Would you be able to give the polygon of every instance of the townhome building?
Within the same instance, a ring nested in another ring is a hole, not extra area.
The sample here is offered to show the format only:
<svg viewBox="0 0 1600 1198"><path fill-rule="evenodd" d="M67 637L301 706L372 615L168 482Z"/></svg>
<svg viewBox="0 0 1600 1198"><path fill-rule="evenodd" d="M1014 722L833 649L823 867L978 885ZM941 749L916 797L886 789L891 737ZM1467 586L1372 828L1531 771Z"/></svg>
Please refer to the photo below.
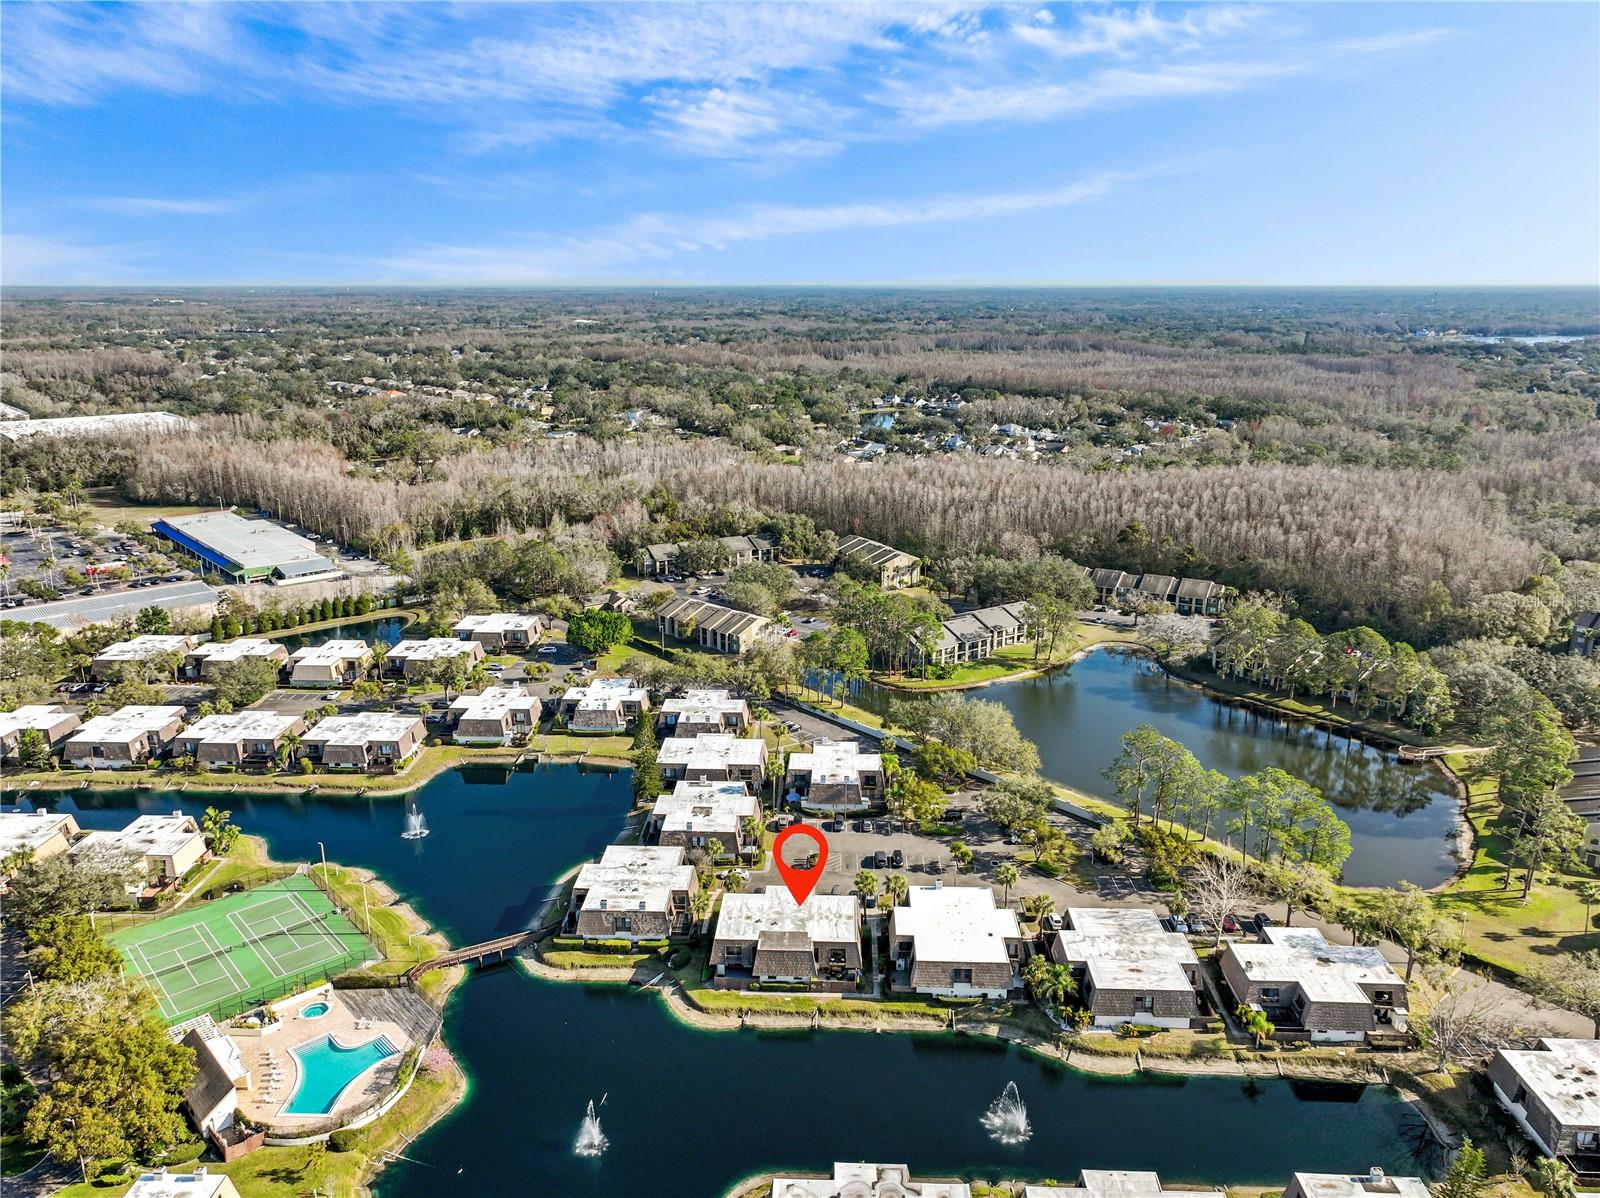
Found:
<svg viewBox="0 0 1600 1198"><path fill-rule="evenodd" d="M740 855L758 846L749 843L745 835L745 821L760 818L761 801L746 789L744 783L736 781L706 782L678 781L671 793L658 796L646 821L645 835L660 844L707 850L712 840L719 842L724 852Z"/></svg>
<svg viewBox="0 0 1600 1198"><path fill-rule="evenodd" d="M403 640L390 647L384 662L384 672L392 676L398 676L409 680L433 668L437 662L459 661L463 669L469 671L486 657L483 645L475 641L443 637L420 640Z"/></svg>
<svg viewBox="0 0 1600 1198"><path fill-rule="evenodd" d="M873 576L872 580L884 590L898 589L917 585L921 580L921 562L916 556L880 542L856 535L848 535L838 541L836 562L847 557L864 562Z"/></svg>
<svg viewBox="0 0 1600 1198"><path fill-rule="evenodd" d="M569 688L559 701L559 712L570 731L612 734L624 731L650 707L648 690L630 678L620 677L593 680L585 685Z"/></svg>
<svg viewBox="0 0 1600 1198"><path fill-rule="evenodd" d="M185 708L175 705L142 706L132 705L84 721L65 742L63 757L65 764L86 768L130 768L164 755L182 728Z"/></svg>
<svg viewBox="0 0 1600 1198"><path fill-rule="evenodd" d="M540 723L542 703L521 684L508 683L486 688L478 694L457 696L449 708L454 740L460 744L505 745L530 736Z"/></svg>
<svg viewBox="0 0 1600 1198"><path fill-rule="evenodd" d="M82 724L82 719L78 714L58 705L23 705L9 712L0 713L0 760L9 761L16 760L24 732L32 730L40 733L47 748L53 750Z"/></svg>
<svg viewBox="0 0 1600 1198"><path fill-rule="evenodd" d="M747 564L776 561L779 555L776 541L767 535L735 535L716 538L721 547L723 568L731 570ZM660 577L674 573L683 546L682 542L653 544L642 547L635 558L636 571L643 577Z"/></svg>
<svg viewBox="0 0 1600 1198"><path fill-rule="evenodd" d="M856 741L823 741L815 742L807 751L791 753L787 761L783 787L787 801L813 810L842 811L863 809L881 800L886 792L886 776L881 753L865 753Z"/></svg>
<svg viewBox="0 0 1600 1198"><path fill-rule="evenodd" d="M302 737L302 745L308 759L327 768L373 772L395 770L409 763L420 751L426 739L426 725L416 716L377 712L363 712L358 714L326 717Z"/></svg>
<svg viewBox="0 0 1600 1198"><path fill-rule="evenodd" d="M126 666L165 654L175 655L180 659L197 644L194 637L179 635L151 635L139 636L105 646L91 661L91 675L97 679L104 680L112 677Z"/></svg>
<svg viewBox="0 0 1600 1198"><path fill-rule="evenodd" d="M698 889L696 870L686 862L683 846L636 846L610 845L599 860L582 866L575 881L566 924L567 930L586 939L658 939L688 933L692 916L691 902Z"/></svg>
<svg viewBox="0 0 1600 1198"><path fill-rule="evenodd" d="M538 613L499 613L467 615L453 625L450 632L458 639L475 641L490 653L517 653L525 651L537 643L548 627L548 620Z"/></svg>
<svg viewBox="0 0 1600 1198"><path fill-rule="evenodd" d="M926 1180L913 1178L908 1167L902 1164L878 1164L858 1162L835 1162L831 1178L774 1176L770 1198L972 1198L972 1189L968 1184L954 1180Z"/></svg>
<svg viewBox="0 0 1600 1198"><path fill-rule="evenodd" d="M1595 656L1600 653L1600 611L1584 611L1573 614L1573 630L1569 638L1569 652L1585 656Z"/></svg>
<svg viewBox="0 0 1600 1198"><path fill-rule="evenodd" d="M1374 1166L1363 1173L1351 1174L1294 1173L1283 1192L1283 1198L1431 1198L1431 1189L1421 1178L1390 1175L1384 1169Z"/></svg>
<svg viewBox="0 0 1600 1198"><path fill-rule="evenodd" d="M664 700L658 715L658 723L667 735L690 736L706 733L727 732L743 734L749 730L752 721L748 702L724 689L689 689L682 695Z"/></svg>
<svg viewBox="0 0 1600 1198"><path fill-rule="evenodd" d="M1034 633L1028 621L1025 604L1015 603L978 609L959 614L941 622L941 635L926 656L930 664L951 665L982 660L994 655L999 649L1028 642Z"/></svg>
<svg viewBox="0 0 1600 1198"><path fill-rule="evenodd" d="M300 648L290 656L290 685L296 687L323 688L340 688L349 686L364 678L375 657L372 646L366 640L340 639Z"/></svg>
<svg viewBox="0 0 1600 1198"><path fill-rule="evenodd" d="M1218 959L1222 976L1235 1002L1261 1010L1276 1027L1279 1039L1342 1043L1389 1042L1408 1034L1407 986L1375 946L1331 945L1318 928L1268 927L1261 932L1259 941L1226 942Z"/></svg>
<svg viewBox="0 0 1600 1198"><path fill-rule="evenodd" d="M1091 1013L1095 1027L1112 1027L1128 1024L1187 1029L1200 1017L1203 988L1198 958L1186 936L1165 930L1154 913L1147 908L1069 908L1064 914L1064 928L1049 938L1048 948L1052 960L1072 968L1082 1006Z"/></svg>
<svg viewBox="0 0 1600 1198"><path fill-rule="evenodd" d="M860 904L855 896L811 894L803 905L797 904L785 886L767 886L761 892L726 894L722 901L709 962L715 967L714 985L718 988L744 988L753 983L801 985L813 990L838 993L855 990L862 969Z"/></svg>
<svg viewBox="0 0 1600 1198"><path fill-rule="evenodd" d="M1221 584L1207 580L1183 578L1179 580L1172 601L1176 614L1192 616L1215 616L1221 613L1225 605L1227 588Z"/></svg>
<svg viewBox="0 0 1600 1198"><path fill-rule="evenodd" d="M1127 592L1131 591L1137 580L1136 576L1117 570L1101 568L1085 570L1095 588L1097 603L1104 605L1115 605Z"/></svg>
<svg viewBox="0 0 1600 1198"><path fill-rule="evenodd" d="M259 638L240 638L230 641L207 641L186 651L179 676L187 680L211 680L220 668L246 660L266 660L279 670L289 661L288 649L278 641Z"/></svg>
<svg viewBox="0 0 1600 1198"><path fill-rule="evenodd" d="M938 885L911 888L907 905L892 908L889 937L894 964L894 988L939 996L1000 999L1021 986L1020 974L1027 955L1026 942L1013 910L996 907L989 887L945 887Z"/></svg>
<svg viewBox="0 0 1600 1198"><path fill-rule="evenodd" d="M137 879L128 884L128 893L147 896L163 891L182 879L189 870L211 856L196 820L181 811L167 815L141 815L120 831L92 831L83 835L69 850L75 857L84 854L123 853L137 862Z"/></svg>
<svg viewBox="0 0 1600 1198"><path fill-rule="evenodd" d="M1532 1050L1500 1049L1491 1061L1487 1072L1497 1101L1544 1156L1574 1161L1580 1173L1600 1172L1600 1039L1542 1038Z"/></svg>
<svg viewBox="0 0 1600 1198"><path fill-rule="evenodd" d="M667 601L657 611L658 635L695 643L711 651L738 656L759 644L772 640L776 634L772 622L763 616L689 597L681 597Z"/></svg>
<svg viewBox="0 0 1600 1198"><path fill-rule="evenodd" d="M261 710L247 710L204 717L184 728L174 741L174 753L191 757L202 764L238 766L274 762L279 749L306 730L306 720L300 714Z"/></svg>
<svg viewBox="0 0 1600 1198"><path fill-rule="evenodd" d="M71 814L54 812L45 806L31 811L16 811L0 812L0 861L19 853L30 853L33 860L45 860L67 851L80 834L79 825Z"/></svg>
<svg viewBox="0 0 1600 1198"><path fill-rule="evenodd" d="M740 782L753 793L758 794L766 778L766 746L760 738L742 738L727 734L719 733L685 737L674 737L663 740L658 749L657 760L663 779L669 782Z"/></svg>

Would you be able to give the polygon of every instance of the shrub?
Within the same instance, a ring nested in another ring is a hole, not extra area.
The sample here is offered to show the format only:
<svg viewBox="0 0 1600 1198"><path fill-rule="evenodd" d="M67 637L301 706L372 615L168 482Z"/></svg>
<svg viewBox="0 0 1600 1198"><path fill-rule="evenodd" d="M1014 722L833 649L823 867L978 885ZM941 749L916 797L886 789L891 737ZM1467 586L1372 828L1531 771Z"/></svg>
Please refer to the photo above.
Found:
<svg viewBox="0 0 1600 1198"><path fill-rule="evenodd" d="M687 965L691 959L692 955L688 949L680 949L672 953L668 961L669 967L673 969L680 969Z"/></svg>
<svg viewBox="0 0 1600 1198"><path fill-rule="evenodd" d="M196 1139L176 1146L164 1155L159 1162L162 1166L172 1167L188 1163L196 1160L206 1151L207 1145L203 1140Z"/></svg>
<svg viewBox="0 0 1600 1198"><path fill-rule="evenodd" d="M348 1152L356 1148L359 1141L360 1133L358 1129L344 1128L333 1132L328 1139L328 1146L330 1151L338 1153Z"/></svg>

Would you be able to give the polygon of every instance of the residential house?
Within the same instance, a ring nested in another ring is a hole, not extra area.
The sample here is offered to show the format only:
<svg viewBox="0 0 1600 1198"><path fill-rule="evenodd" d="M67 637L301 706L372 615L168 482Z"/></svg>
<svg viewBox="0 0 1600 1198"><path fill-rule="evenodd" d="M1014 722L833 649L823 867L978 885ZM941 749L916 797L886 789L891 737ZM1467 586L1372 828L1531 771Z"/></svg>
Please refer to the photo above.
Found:
<svg viewBox="0 0 1600 1198"><path fill-rule="evenodd" d="M1375 946L1331 945L1316 927L1268 927L1261 931L1259 942L1242 941L1226 943L1218 959L1222 976L1236 1003L1260 1009L1275 1026L1280 1039L1346 1043L1388 1040L1408 1033L1407 986Z"/></svg>
<svg viewBox="0 0 1600 1198"><path fill-rule="evenodd" d="M458 696L451 704L449 713L454 725L453 737L457 744L478 744L507 745L518 739L526 738L538 727L542 709L541 701L521 684L509 683L486 688L478 694Z"/></svg>
<svg viewBox="0 0 1600 1198"><path fill-rule="evenodd" d="M23 733L28 730L41 732L47 748L53 749L83 723L79 715L58 705L25 705L8 712L0 713L0 760L14 761L17 757Z"/></svg>
<svg viewBox="0 0 1600 1198"><path fill-rule="evenodd" d="M1529 1138L1542 1155L1557 1158L1588 1158L1574 1164L1580 1173L1600 1172L1600 1040L1541 1038L1533 1050L1500 1049L1489 1064L1488 1075L1497 1101Z"/></svg>
<svg viewBox="0 0 1600 1198"><path fill-rule="evenodd" d="M941 636L928 655L928 662L937 665L949 665L984 660L1002 648L1027 642L1032 637L1032 629L1027 619L1025 603L1013 603L974 610L959 614L941 622Z"/></svg>
<svg viewBox="0 0 1600 1198"><path fill-rule="evenodd" d="M366 641L352 640L329 640L319 645L302 647L290 656L290 685L296 687L323 688L339 688L352 685L363 677L374 658L374 650Z"/></svg>
<svg viewBox="0 0 1600 1198"><path fill-rule="evenodd" d="M778 557L778 547L773 538L760 534L726 536L717 538L723 550L723 568L731 570L751 563L776 561ZM676 559L682 551L682 543L662 543L645 546L639 550L635 560L637 572L644 577L659 577L674 573Z"/></svg>
<svg viewBox="0 0 1600 1198"><path fill-rule="evenodd" d="M34 860L45 860L67 851L80 833L79 825L71 814L51 812L47 807L29 811L14 810L0 813L0 861L18 852L29 852Z"/></svg>
<svg viewBox="0 0 1600 1198"><path fill-rule="evenodd" d="M130 768L163 755L181 730L186 708L176 705L156 706L125 706L115 712L94 717L86 721L66 740L62 758L66 764L87 768Z"/></svg>
<svg viewBox="0 0 1600 1198"><path fill-rule="evenodd" d="M224 1150L237 1138L238 1092L250 1087L251 1077L236 1043L206 1018L188 1028L179 1042L195 1054L196 1072L183 1100L183 1109L201 1136Z"/></svg>
<svg viewBox="0 0 1600 1198"><path fill-rule="evenodd" d="M141 815L120 831L91 831L83 835L71 848L72 855L106 853L125 854L137 860L140 880L129 884L129 893L151 895L175 885L196 865L209 858L210 853L196 819L181 812L174 812L170 815Z"/></svg>
<svg viewBox="0 0 1600 1198"><path fill-rule="evenodd" d="M502 613L467 615L453 625L451 631L457 639L477 641L488 653L520 653L537 644L548 625L546 618L540 614Z"/></svg>
<svg viewBox="0 0 1600 1198"><path fill-rule="evenodd" d="M696 872L685 860L685 849L680 846L638 846L609 845L599 861L582 866L575 881L567 921L568 930L586 939L657 939L688 933L691 919L691 900L698 887Z"/></svg>
<svg viewBox="0 0 1600 1198"><path fill-rule="evenodd" d="M483 646L475 640L461 640L446 637L421 640L403 640L390 647L384 662L384 670L387 674L411 680L433 668L436 663L458 660L464 670L469 671L486 656Z"/></svg>
<svg viewBox="0 0 1600 1198"><path fill-rule="evenodd" d="M661 706L657 721L668 735L687 736L718 732L745 733L752 726L749 705L744 699L735 697L725 689L690 689L681 696L668 699Z"/></svg>
<svg viewBox="0 0 1600 1198"><path fill-rule="evenodd" d="M711 651L740 655L759 643L770 640L775 636L772 622L763 616L689 597L680 597L668 601L657 610L658 635L697 643Z"/></svg>
<svg viewBox="0 0 1600 1198"><path fill-rule="evenodd" d="M302 737L302 745L308 759L327 768L375 771L401 768L420 752L427 735L424 722L415 716L378 712L363 712L358 714L326 717Z"/></svg>
<svg viewBox="0 0 1600 1198"><path fill-rule="evenodd" d="M749 793L744 784L736 781L700 782L678 781L671 793L658 796L646 821L645 834L659 844L704 849L715 838L727 853L740 854L759 845L746 845L744 821L761 816L760 800Z"/></svg>
<svg viewBox="0 0 1600 1198"><path fill-rule="evenodd" d="M1227 602L1227 588L1216 582L1157 574L1135 575L1116 570L1086 568L1085 572L1095 587L1097 604L1116 606L1138 599L1168 604L1180 615L1215 616L1221 613Z"/></svg>
<svg viewBox="0 0 1600 1198"><path fill-rule="evenodd" d="M1000 999L1021 986L1020 974L1026 955L1026 943L1013 910L995 907L989 887L945 887L938 885L911 888L907 905L891 909L889 941L895 966L895 988L940 996Z"/></svg>
<svg viewBox="0 0 1600 1198"><path fill-rule="evenodd" d="M752 793L759 793L766 776L766 745L760 738L741 738L730 734L718 733L687 737L670 737L661 742L656 757L664 781L715 782L735 781L745 784Z"/></svg>
<svg viewBox="0 0 1600 1198"><path fill-rule="evenodd" d="M1177 614L1189 616L1215 616L1220 614L1225 604L1226 588L1221 584L1206 580L1185 578L1179 580L1172 601Z"/></svg>
<svg viewBox="0 0 1600 1198"><path fill-rule="evenodd" d="M1174 604L1180 579L1174 576L1155 574L1142 574L1127 593L1127 599L1142 600L1170 605Z"/></svg>
<svg viewBox="0 0 1600 1198"><path fill-rule="evenodd" d="M617 733L624 731L649 708L648 691L629 677L593 679L587 684L568 689L559 701L559 712L570 730L576 732Z"/></svg>
<svg viewBox="0 0 1600 1198"><path fill-rule="evenodd" d="M187 680L211 680L219 668L246 660L267 660L280 670L289 661L289 653L285 646L277 641L258 638L240 638L230 641L208 641L187 650L179 676Z"/></svg>
<svg viewBox="0 0 1600 1198"><path fill-rule="evenodd" d="M170 654L181 658L196 645L195 637L176 635L142 635L105 646L91 661L91 672L94 678L104 680L112 677L126 666L163 654Z"/></svg>
<svg viewBox="0 0 1600 1198"><path fill-rule="evenodd" d="M854 991L862 968L860 903L854 895L811 895L802 906L796 903L786 886L769 886L757 893L734 893L723 896L710 958L715 970L714 984L719 988L743 988L753 983L801 984L815 990L835 992Z"/></svg>
<svg viewBox="0 0 1600 1198"><path fill-rule="evenodd" d="M226 1174L208 1172L206 1166L191 1165L170 1171L165 1166L140 1173L129 1189L124 1192L122 1198L240 1198L238 1189Z"/></svg>
<svg viewBox="0 0 1600 1198"><path fill-rule="evenodd" d="M847 810L864 808L882 799L886 791L886 777L881 753L863 753L856 741L823 741L815 742L808 751L792 753L788 758L784 780L785 797L791 802L814 810Z"/></svg>
<svg viewBox="0 0 1600 1198"><path fill-rule="evenodd" d="M191 757L202 764L238 766L274 762L279 749L292 737L305 732L306 720L299 714L253 709L204 717L184 729L174 741L174 753Z"/></svg>
<svg viewBox="0 0 1600 1198"><path fill-rule="evenodd" d="M1153 1172L1128 1170L1082 1170L1074 1186L1048 1185L1025 1185L1022 1191L1023 1198L1171 1198L1182 1195L1194 1196L1194 1189L1165 1189L1158 1174ZM1413 1198L1412 1193L1407 1190L1405 1198ZM1395 1195L1401 1191L1390 1191Z"/></svg>
<svg viewBox="0 0 1600 1198"><path fill-rule="evenodd" d="M1573 760L1568 764L1573 777L1559 794L1570 813L1584 821L1585 828L1580 853L1585 863L1592 868L1600 865L1600 745L1580 745Z"/></svg>
<svg viewBox="0 0 1600 1198"><path fill-rule="evenodd" d="M1569 640L1569 652L1585 656L1595 656L1600 653L1600 611L1585 611L1576 613L1573 618L1574 628Z"/></svg>
<svg viewBox="0 0 1600 1198"><path fill-rule="evenodd" d="M1078 983L1079 1002L1091 1013L1095 1027L1112 1027L1128 1024L1187 1029L1200 1017L1203 988L1198 957L1185 935L1166 931L1154 913L1146 908L1069 908L1064 915L1065 928L1050 938L1048 948L1053 961L1070 966Z"/></svg>
<svg viewBox="0 0 1600 1198"><path fill-rule="evenodd" d="M839 539L837 561L841 558L855 558L865 562L875 576L873 580L883 589L888 590L918 585L921 579L921 563L917 557L888 545L861 536L851 535Z"/></svg>
<svg viewBox="0 0 1600 1198"><path fill-rule="evenodd" d="M831 1178L811 1178L774 1176L770 1198L972 1198L972 1189L965 1182L913 1179L906 1165L835 1162Z"/></svg>
<svg viewBox="0 0 1600 1198"><path fill-rule="evenodd" d="M1375 1165L1363 1174L1347 1174L1294 1173L1283 1192L1283 1198L1432 1198L1428 1184L1418 1177L1391 1176Z"/></svg>

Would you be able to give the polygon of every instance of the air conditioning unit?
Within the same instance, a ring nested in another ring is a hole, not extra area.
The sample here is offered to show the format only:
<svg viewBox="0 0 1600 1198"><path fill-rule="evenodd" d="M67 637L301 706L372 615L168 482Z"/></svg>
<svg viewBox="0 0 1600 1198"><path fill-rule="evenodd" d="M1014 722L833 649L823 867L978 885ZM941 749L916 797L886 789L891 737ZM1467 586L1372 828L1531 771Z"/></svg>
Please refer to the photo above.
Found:
<svg viewBox="0 0 1600 1198"><path fill-rule="evenodd" d="M908 967L908 959L904 958L897 958L895 964L896 971L905 971Z"/></svg>

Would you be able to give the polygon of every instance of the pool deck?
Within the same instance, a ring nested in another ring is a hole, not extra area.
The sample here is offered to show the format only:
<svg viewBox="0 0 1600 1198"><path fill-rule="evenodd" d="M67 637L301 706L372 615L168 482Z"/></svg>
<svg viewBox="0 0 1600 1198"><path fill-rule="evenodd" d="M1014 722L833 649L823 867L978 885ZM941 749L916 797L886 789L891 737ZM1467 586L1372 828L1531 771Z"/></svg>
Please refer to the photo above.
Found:
<svg viewBox="0 0 1600 1198"><path fill-rule="evenodd" d="M239 1112L266 1127L272 1136L295 1136L341 1123L391 1094L403 1056L415 1041L409 1030L395 1021L362 1018L338 990L318 990L281 1004L282 1021L274 1030L260 1036L233 1033L253 1083L239 1094ZM291 1050L331 1034L339 1045L350 1048L384 1035L398 1051L360 1075L340 1094L332 1109L324 1114L291 1115L283 1113L300 1081L301 1065ZM317 1003L327 1003L329 1012L317 1018L303 1018L298 1012ZM280 1079L275 1085L271 1080L275 1060Z"/></svg>

